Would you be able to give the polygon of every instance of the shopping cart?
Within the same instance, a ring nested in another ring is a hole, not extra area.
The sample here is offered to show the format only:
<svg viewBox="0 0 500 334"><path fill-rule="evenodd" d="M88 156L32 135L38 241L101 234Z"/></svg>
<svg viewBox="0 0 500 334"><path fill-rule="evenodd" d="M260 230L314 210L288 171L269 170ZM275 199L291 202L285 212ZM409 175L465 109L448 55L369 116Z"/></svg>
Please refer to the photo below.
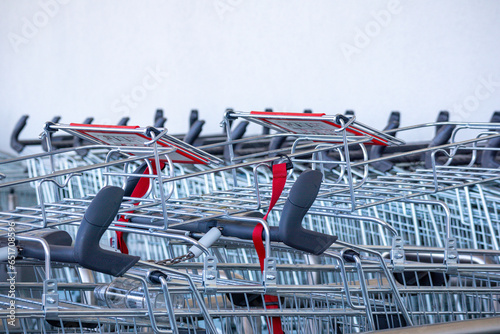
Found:
<svg viewBox="0 0 500 334"><path fill-rule="evenodd" d="M109 277L98 277L97 285L89 286L85 292L96 291L105 305L77 301L73 309L58 309L55 316L62 328L69 331L69 322L78 323L76 332L84 332L93 322L100 331L138 331L145 327L157 332L161 329L212 330L216 328L224 332L258 331L279 316L282 328L290 332L342 331L346 333L423 323L428 323L491 315L496 315L496 278L498 254L493 251L478 251L476 257L489 258L490 262L469 264L453 242L451 229L446 230L445 247L432 250L426 247L412 249L404 245L396 230L379 219L352 215L357 211L399 201L422 202L419 196L495 181L498 176L494 170L471 167L440 167L403 174L357 180L352 171L358 166L363 168L369 161L351 164L348 157L348 145L373 141L374 137L365 132L365 136L348 136L346 129L354 122L341 118L329 118L337 131L326 139L341 141L331 145L313 143L299 148L297 144L287 156L296 162L319 166L323 161L311 156L331 147L345 149L345 159L338 162L340 172L323 183L305 221L325 239L335 234L321 234L336 225L331 223L335 217L349 220L352 232L360 220L369 220L392 247L360 247L358 238L354 245L338 241L328 250L315 251L316 243L286 242L279 237L271 249L272 231L265 233L267 260L261 273L251 241L241 239L242 235L225 235L208 249L186 234L202 237L215 227L205 224L213 220L229 234L231 225L246 231L259 224L266 225L261 218L249 215L263 209L272 197L272 185L264 182L270 178L255 179L252 187L239 184L239 174L248 178L248 169L254 167L254 173L280 157L250 160L237 164L176 175L141 175L165 183L154 196L141 199L127 198L116 211L128 221L114 223L111 229L138 235L148 235L160 239L166 254L145 254L142 258L166 255L168 266L150 263L140 263L147 268L162 270L175 284L163 284L164 296L175 292L182 295L164 299L165 309L155 312L155 305L148 300L147 285L143 285L143 302L141 310L105 309L110 306L103 291L109 291ZM17 212L2 214L1 221L6 225L13 220L27 231L46 227L78 225L93 195L82 199L69 199L56 203L47 203L38 208L23 208ZM230 189L213 191L184 198L170 198L171 183L210 177L229 171ZM109 161L91 169L151 159L159 166L162 153L171 152L170 148L160 149L155 145L165 134L153 135L153 150L134 147L134 153L143 156L130 156L120 161ZM442 295L439 282L448 288L463 284L451 298L460 309L451 309L451 304L436 309L436 301L444 300L450 293ZM208 252L203 263L196 263L188 255L186 244L193 245ZM286 212L286 197L291 194L292 175L274 212ZM80 167L48 174L50 176L68 176L85 169ZM265 308L265 295L277 296L277 308ZM139 177L130 173L104 171L105 177ZM284 213L269 216L269 225L280 225ZM82 266L109 273L109 268L97 268L79 262ZM476 300L484 301L486 306L474 309ZM27 308L34 315L45 304L42 299L39 309ZM198 232L191 230L193 225L208 229ZM167 318L159 328L155 328L162 316ZM377 134L377 140L393 140ZM85 312L86 304L97 310ZM72 130L88 131L89 128L77 127ZM311 121L317 122L319 116L309 116ZM320 140L325 138L310 136L306 139ZM460 145L485 139L474 139ZM154 246L146 244L146 252ZM342 252L335 245L348 249ZM420 290L411 285L415 281ZM43 314L41 322L49 318ZM251 303L260 299L260 305ZM175 300L177 306L168 304ZM30 179L42 180L42 176Z"/></svg>
<svg viewBox="0 0 500 334"><path fill-rule="evenodd" d="M26 235L17 237L22 241L19 252L24 256L45 259L45 279L42 284L29 283L20 287L20 293L29 294L30 298L15 298L20 307L28 309L30 315L43 313L44 317L36 325L23 319L29 313L17 312L22 330L51 332L58 324L65 329L75 323L77 332L84 332L92 324L100 330L122 326L120 330L136 330L140 327L150 327L157 332L162 327L178 331L177 322L171 320L181 318L181 325L195 331L203 325L209 332L216 332L216 327L225 332L240 332L249 326L256 331L260 330L260 316L281 319L280 327L288 331L310 332L340 330L347 332L378 328L379 316L372 314L372 305L376 309L385 306L385 317L398 319L405 314L402 302L396 293L394 280L383 261L379 261L379 268L370 274L380 282L393 282L381 295L378 289L369 289L365 283L366 278L358 254L354 252L326 252L325 256L338 263L324 268L337 284L320 286L314 282L304 283L301 287L276 284L276 278L272 276L276 265L271 257L266 258L267 264L261 279L265 284L259 284L259 280L247 280L233 272L230 278L218 279L217 261L211 255L205 258L202 275L185 273L178 268L174 269L150 262L140 262L151 281L154 273L161 276L155 280L161 283L164 296L150 299L146 281L142 279L143 291L139 289L141 281L140 277L131 273L130 268L139 261L138 257L102 250L97 244L105 228L110 224L120 207L123 189L115 187L106 187L92 200L83 218L74 247L55 243L64 243L61 237L51 237L51 251L35 246L37 242L43 242L44 238ZM128 278L137 280L134 284L129 280L121 279L110 284L62 284L64 299L56 293L58 284L49 274L57 268L51 268L50 259L59 262L76 262L84 267L116 276L124 275ZM103 305L91 305L86 299L88 288L93 288L97 299L115 310L108 312L95 309ZM259 268L245 263L226 264L226 267L251 272ZM271 293L278 298L279 306L269 309L263 299ZM43 287L42 302L33 297L40 295L32 292ZM187 241L187 237L176 236L166 233L165 237ZM298 271L306 271L304 277L310 276L308 267L304 266ZM78 213L73 211L66 218L71 221ZM345 259L349 259L356 265L344 266ZM266 233L266 248L270 248L269 233ZM190 240L197 247L207 249L198 242ZM50 317L50 305L57 306ZM151 272L151 269L161 269L163 273ZM147 309L129 311L122 308ZM121 318L128 316L132 318L125 321ZM216 326L214 320L220 321L220 325ZM22 224L17 217L16 224ZM297 270L289 265L291 271ZM198 290L203 291L203 298Z"/></svg>

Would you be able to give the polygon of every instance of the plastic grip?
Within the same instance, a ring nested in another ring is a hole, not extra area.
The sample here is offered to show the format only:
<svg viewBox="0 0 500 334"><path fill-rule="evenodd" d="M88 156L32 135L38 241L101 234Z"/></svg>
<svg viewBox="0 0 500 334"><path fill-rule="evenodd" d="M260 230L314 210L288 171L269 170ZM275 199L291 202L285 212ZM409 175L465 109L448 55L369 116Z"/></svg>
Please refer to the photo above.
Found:
<svg viewBox="0 0 500 334"><path fill-rule="evenodd" d="M195 233L205 233L209 232L212 228L216 227L221 229L221 236L234 237L245 240L252 240L253 233L256 223L250 222L240 222L226 221L222 220L216 221L212 220L212 221L201 222L191 223L180 225L173 228L185 230ZM278 227L269 227L270 231L270 235L271 241L280 242L281 240L279 235L279 231Z"/></svg>
<svg viewBox="0 0 500 334"><path fill-rule="evenodd" d="M13 131L12 132L11 136L10 141L11 148L17 152L18 153L22 152L26 144L22 142L19 140L19 136L21 132L24 128L26 126L27 120L30 117L27 115L23 115L16 124ZM41 142L39 139L37 142L39 145Z"/></svg>
<svg viewBox="0 0 500 334"><path fill-rule="evenodd" d="M400 124L400 112L398 111L394 111L390 114L388 123L385 129L383 130L393 130L391 129L399 128Z"/></svg>
<svg viewBox="0 0 500 334"><path fill-rule="evenodd" d="M360 254L354 250L352 249L346 249L341 253L343 260L349 263L354 263L355 261L355 257L359 258L360 256Z"/></svg>
<svg viewBox="0 0 500 334"><path fill-rule="evenodd" d="M389 117L388 123L383 131L393 130L399 128L400 124L400 113L397 111L392 111ZM380 161L372 163L371 162L371 166L376 169L383 172L387 172L392 168L394 164L390 161L384 160L385 161ZM385 150L385 146L377 145L372 147L369 153L369 159L373 159L380 158ZM393 131L392 135L396 134Z"/></svg>
<svg viewBox="0 0 500 334"><path fill-rule="evenodd" d="M254 223L245 223L237 222L239 223L229 222L224 223L219 223L217 227L222 227L222 235L227 236L235 237L246 240L252 240L253 232L255 228L256 224ZM271 241L279 242L282 241L279 234L279 227L269 227ZM262 239L265 240L265 237Z"/></svg>
<svg viewBox="0 0 500 334"><path fill-rule="evenodd" d="M271 151L276 150L281 148L285 142L287 138L287 136L281 136L277 137L273 137L270 142L268 150Z"/></svg>
<svg viewBox="0 0 500 334"><path fill-rule="evenodd" d="M134 256L104 250L100 247L99 242L103 234L114 219L117 213L123 198L124 190L118 187L112 186L107 186L101 190L90 204L85 213L76 237L76 241L74 249L75 261L85 268L115 276L121 276L141 258Z"/></svg>
<svg viewBox="0 0 500 334"><path fill-rule="evenodd" d="M498 151L496 150L485 150L482 152L480 165L484 168L490 168L494 169L500 167L499 163L495 161ZM496 148L496 149L500 148L500 137L496 137L496 138L491 139L487 142L486 147L487 148Z"/></svg>
<svg viewBox="0 0 500 334"><path fill-rule="evenodd" d="M480 162L481 167L486 168L499 168L500 164L495 161L496 156L498 152L494 151L484 150L486 151L482 151L481 161ZM486 147L489 148L496 148L496 149L500 148L500 138L493 138L487 142ZM495 111L490 119L490 123L500 123L500 111ZM493 132L496 131L500 131L497 129L489 129Z"/></svg>
<svg viewBox="0 0 500 334"><path fill-rule="evenodd" d="M168 280L168 275L158 270L153 270L148 276L148 280L153 284L161 284L161 282L160 278L162 277Z"/></svg>
<svg viewBox="0 0 500 334"><path fill-rule="evenodd" d="M138 183L141 178L140 176L132 176L134 177L129 177L126 182L124 193L124 196L129 197L131 196ZM145 171L147 167L148 167L146 162L143 162L134 172L134 174L144 174Z"/></svg>
<svg viewBox="0 0 500 334"><path fill-rule="evenodd" d="M73 254L72 239L70 235L66 231L51 229L43 229L31 231L26 233L27 236L35 237L43 239L49 244L50 248L51 261L62 262L75 263L76 261ZM20 248L20 255L24 257L34 258L44 260L45 258L45 253L41 243L34 241L20 240L18 244Z"/></svg>
<svg viewBox="0 0 500 334"><path fill-rule="evenodd" d="M77 147L84 146L86 141L83 139L76 136L73 139L73 147ZM77 149L76 152L78 155L83 157L87 155L89 151L88 149L83 148L81 149ZM92 117L88 117L81 123L84 124L90 124L93 122L94 118ZM129 119L128 117L125 117L120 120L119 125L126 125ZM125 122L124 124L120 123ZM89 143L88 140L87 143Z"/></svg>
<svg viewBox="0 0 500 334"><path fill-rule="evenodd" d="M118 123L117 124L117 125L121 126L125 126L129 123L127 122L131 119L128 117L122 117Z"/></svg>
<svg viewBox="0 0 500 334"><path fill-rule="evenodd" d="M265 135L269 135L270 133L270 128L264 126L262 130L262 134ZM267 108L263 111L268 112L273 112L273 109L271 108Z"/></svg>
<svg viewBox="0 0 500 334"><path fill-rule="evenodd" d="M500 111L495 111L490 119L490 123L500 123ZM492 129L489 131L498 131L498 129Z"/></svg>
<svg viewBox="0 0 500 334"><path fill-rule="evenodd" d="M449 120L449 112L447 111L440 111L437 118L436 122L448 122ZM436 136L437 134L443 126L444 125L438 125L435 130Z"/></svg>
<svg viewBox="0 0 500 334"><path fill-rule="evenodd" d="M99 242L103 234L107 229L115 217L122 201L124 190L114 186L107 186L102 189L91 202L85 213L77 234L74 247L70 246L71 240L67 232L61 231L50 231L36 234L32 236L45 239L49 243L50 249L51 261L70 263L77 263L85 268L115 276L120 276L133 266L141 258L116 252L105 250L100 247ZM42 245L35 241L23 241L20 241L20 256L35 258L42 260L46 259Z"/></svg>
<svg viewBox="0 0 500 334"><path fill-rule="evenodd" d="M351 117L355 115L355 114L354 110L346 110L344 113L345 116Z"/></svg>
<svg viewBox="0 0 500 334"><path fill-rule="evenodd" d="M446 144L449 140L450 139L454 129L455 129L455 125L451 124L446 124L448 125L443 125L442 127L437 134L433 139L429 145L428 148ZM432 151L428 151L430 152L425 153L425 168L432 168Z"/></svg>
<svg viewBox="0 0 500 334"><path fill-rule="evenodd" d="M57 262L70 263L78 263L74 255L74 248L71 246L58 245L54 245L49 243L50 247L50 253L51 261ZM43 248L40 243L36 242L27 242L23 244L22 249L20 253L23 257L35 258L41 260L45 260L45 253Z"/></svg>
<svg viewBox="0 0 500 334"><path fill-rule="evenodd" d="M159 117L161 118L156 119L154 123L154 127L157 128L163 128L165 123L167 120L167 119L163 117Z"/></svg>
<svg viewBox="0 0 500 334"><path fill-rule="evenodd" d="M199 117L199 113L197 109L192 109L190 113L189 120L189 127L191 128L198 119Z"/></svg>
<svg viewBox="0 0 500 334"><path fill-rule="evenodd" d="M205 121L201 120L196 120L190 128L188 132L185 136L183 140L185 142L191 145L193 145L196 140L199 136L202 130L205 123Z"/></svg>
<svg viewBox="0 0 500 334"><path fill-rule="evenodd" d="M163 118L164 116L163 109L157 109L155 112L154 119L155 124L158 120Z"/></svg>
<svg viewBox="0 0 500 334"><path fill-rule="evenodd" d="M250 123L247 121L243 121L239 123L231 133L231 139L234 140L241 139L245 133L248 125Z"/></svg>
<svg viewBox="0 0 500 334"><path fill-rule="evenodd" d="M305 229L301 225L303 218L315 200L319 191L323 176L321 172L314 170L309 170L302 173L291 188L289 195L284 205L279 225L279 235L281 240L287 245L296 249L318 255L322 254L329 246L337 240L337 237Z"/></svg>

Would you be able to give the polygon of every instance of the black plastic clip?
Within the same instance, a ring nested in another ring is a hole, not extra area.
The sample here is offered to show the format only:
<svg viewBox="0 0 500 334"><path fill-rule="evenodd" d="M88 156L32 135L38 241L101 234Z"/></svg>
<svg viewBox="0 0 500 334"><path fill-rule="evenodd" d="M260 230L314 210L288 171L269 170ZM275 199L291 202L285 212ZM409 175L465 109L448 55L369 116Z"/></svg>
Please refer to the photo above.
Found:
<svg viewBox="0 0 500 334"><path fill-rule="evenodd" d="M149 126L147 128L146 126L145 132L146 136L151 137L153 132L154 136L158 136L161 132L161 131L154 127L150 126Z"/></svg>
<svg viewBox="0 0 500 334"><path fill-rule="evenodd" d="M56 123L52 121L50 121L45 123L44 130L48 132L49 133L53 133L58 131L59 130L52 127L52 125L53 127Z"/></svg>
<svg viewBox="0 0 500 334"><path fill-rule="evenodd" d="M293 163L290 157L286 155L282 154L278 154L277 156L281 158L273 161L272 164L273 165L285 162L284 160L286 159L286 169L289 170L293 169Z"/></svg>
<svg viewBox="0 0 500 334"><path fill-rule="evenodd" d="M354 250L352 249L344 249L341 253L342 256L345 261L349 263L354 263L355 261L355 257L360 257L360 254Z"/></svg>
<svg viewBox="0 0 500 334"><path fill-rule="evenodd" d="M340 114L338 115L337 115L335 119L335 123L339 124L337 125L342 125L341 119L342 120L344 125L345 124L352 118L341 114Z"/></svg>

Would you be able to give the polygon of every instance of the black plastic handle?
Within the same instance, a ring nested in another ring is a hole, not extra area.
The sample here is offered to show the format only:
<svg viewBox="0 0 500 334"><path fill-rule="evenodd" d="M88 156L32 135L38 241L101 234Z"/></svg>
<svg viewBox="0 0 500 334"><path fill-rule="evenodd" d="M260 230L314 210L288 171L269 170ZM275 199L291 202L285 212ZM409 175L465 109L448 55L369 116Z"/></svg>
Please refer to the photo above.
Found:
<svg viewBox="0 0 500 334"><path fill-rule="evenodd" d="M495 111L492 116L490 120L490 123L500 123L500 111ZM490 129L490 131L498 131L498 129Z"/></svg>
<svg viewBox="0 0 500 334"><path fill-rule="evenodd" d="M128 123L130 119L129 117L125 117L121 118L119 122L118 121L117 125L122 126L126 126Z"/></svg>
<svg viewBox="0 0 500 334"><path fill-rule="evenodd" d="M273 137L270 142L269 144L268 151L280 149L283 145L287 138L287 136L279 136L277 137Z"/></svg>
<svg viewBox="0 0 500 334"><path fill-rule="evenodd" d="M154 126L156 128L163 128L167 119L163 117L159 118L155 121Z"/></svg>
<svg viewBox="0 0 500 334"><path fill-rule="evenodd" d="M239 222L220 220L212 220L208 221L184 224L180 226L174 227L180 229L189 231L195 233L207 233L211 228L216 227L221 229L221 235L229 237L233 237L245 240L252 240L253 236L253 232L256 226L256 223L250 222ZM269 227L271 241L278 242L283 241L280 239L278 227ZM264 216L260 215L260 219Z"/></svg>
<svg viewBox="0 0 500 334"><path fill-rule="evenodd" d="M191 145L195 144L194 143L198 138L201 133L202 130L205 123L205 121L201 120L196 120L192 125L189 130L188 132L183 139L183 141Z"/></svg>
<svg viewBox="0 0 500 334"><path fill-rule="evenodd" d="M65 135L57 136L53 137L52 135L54 131L50 131L49 130L48 135L50 139L52 147L57 149L58 148L66 148L74 146L74 140L76 138L71 135ZM47 152L48 150L47 141L42 139L41 143L42 149ZM60 116L56 116L52 118L51 123L57 123L60 121L61 117Z"/></svg>
<svg viewBox="0 0 500 334"><path fill-rule="evenodd" d="M11 148L17 152L18 153L22 152L25 146L32 145L39 145L41 144L41 140L35 139L37 140L21 140L19 139L19 135L26 125L29 115L23 115L18 121L15 126L11 134L10 142Z"/></svg>
<svg viewBox="0 0 500 334"><path fill-rule="evenodd" d="M495 161L496 155L497 157L498 151L496 150L486 150L482 152L482 154L480 164L482 168L490 168L495 169L500 167L499 163ZM492 148L499 149L500 147L500 137L496 137L496 138L491 139L487 142L486 147L487 148Z"/></svg>
<svg viewBox="0 0 500 334"><path fill-rule="evenodd" d="M76 136L75 136L73 140L73 147L78 147L86 145L89 142ZM88 149L77 149L76 152L79 155L83 157L87 155L89 151ZM93 122L94 118L93 117L89 117L84 120L82 124L90 124ZM126 122L128 122L128 117L124 117L120 122L120 123L126 119L127 119L123 125L126 125ZM120 125L122 124L117 124Z"/></svg>
<svg viewBox="0 0 500 334"><path fill-rule="evenodd" d="M322 173L316 170L307 170L300 175L292 187L288 197L283 208L279 225L279 235L285 244L296 249L318 255L322 254L327 248L337 240L337 236L328 235L314 231L305 229L301 226L303 218L315 200L319 191L323 176Z"/></svg>
<svg viewBox="0 0 500 334"><path fill-rule="evenodd" d="M353 263L356 261L355 258L360 258L360 253L352 249L344 249L341 254L343 259L347 262L349 263Z"/></svg>
<svg viewBox="0 0 500 334"><path fill-rule="evenodd" d="M45 140L35 139L19 139L19 135L26 126L29 115L23 115L16 124L11 134L10 143L12 149L19 153L27 146L42 145L43 150L47 151L47 148ZM62 137L56 137L53 141L54 146L59 148L64 147L71 147L72 136L66 136ZM51 121L53 123L58 123L61 117L59 116L54 116Z"/></svg>
<svg viewBox="0 0 500 334"><path fill-rule="evenodd" d="M393 130L399 128L400 124L400 111L394 111L390 114L388 122L384 130L385 131ZM372 163L371 162L371 166L376 169L383 172L387 172L392 169L394 164L392 162L385 160L376 162ZM378 158L382 156L386 146L376 145L371 147L369 154L369 158L370 160ZM395 135L395 132L392 132L391 135Z"/></svg>
<svg viewBox="0 0 500 334"><path fill-rule="evenodd" d="M302 173L295 182L291 189L288 197L282 211L279 227L269 227L271 241L278 242L282 242L293 248L317 255L321 254L337 240L337 236L328 235L305 229L301 226L303 218L317 197L322 180L323 174L316 170L307 170ZM211 221L198 222L179 225L173 228L185 230L196 233L207 233L211 228L216 227L221 228L221 232L222 236L235 237L246 240L252 240L254 229L256 224L252 222L239 222L220 220L209 220ZM262 217L261 212L247 212L243 216L251 216Z"/></svg>
<svg viewBox="0 0 500 334"><path fill-rule="evenodd" d="M85 213L78 231L74 248L74 255L78 264L88 269L116 276L121 276L136 263L141 259L139 257L106 250L100 247L99 242L102 236L116 216L124 194L123 188L112 186L107 186L100 190L87 209Z"/></svg>
<svg viewBox="0 0 500 334"><path fill-rule="evenodd" d="M346 110L344 114L346 116L347 116L351 117L355 115L355 114L354 110Z"/></svg>
<svg viewBox="0 0 500 334"><path fill-rule="evenodd" d="M137 184L141 178L140 176L133 176L128 178L126 182L124 192L124 196L130 197L135 188L136 188ZM145 171L148 166L146 162L144 162L132 173L137 174L144 174Z"/></svg>
<svg viewBox="0 0 500 334"><path fill-rule="evenodd" d="M61 118L61 116L54 116L51 121L53 123L59 123L59 122Z"/></svg>
<svg viewBox="0 0 500 334"><path fill-rule="evenodd" d="M52 261L74 263L76 262L74 258L73 249L71 246L72 242L72 238L66 231L53 229L42 229L28 232L26 235L43 239L49 244L51 257ZM43 247L39 242L28 240L20 240L18 244L20 250L19 255L25 257L40 259L45 259L45 253Z"/></svg>
<svg viewBox="0 0 500 334"><path fill-rule="evenodd" d="M436 120L436 122L448 122L449 120L449 112L447 111L440 111ZM438 125L437 127L436 125L435 134L437 135L439 131L442 127L444 125Z"/></svg>
<svg viewBox="0 0 500 334"><path fill-rule="evenodd" d="M452 124L445 124L447 125L443 125L437 134L433 139L429 145L429 148L437 146L447 144L456 126ZM425 153L425 168L432 168L432 151L430 151Z"/></svg>
<svg viewBox="0 0 500 334"><path fill-rule="evenodd" d="M189 126L191 129L193 125L197 120L198 122L199 117L199 113L197 109L192 109L190 113L189 120Z"/></svg>
<svg viewBox="0 0 500 334"><path fill-rule="evenodd" d="M262 134L265 135L269 135L270 133L270 128L266 127L263 127ZM268 112L273 112L273 109L271 108L267 108L263 111Z"/></svg>
<svg viewBox="0 0 500 334"><path fill-rule="evenodd" d="M154 122L155 124L157 120L160 119L164 118L164 116L163 109L157 109L155 112L154 118Z"/></svg>
<svg viewBox="0 0 500 334"><path fill-rule="evenodd" d="M115 276L121 276L136 263L141 257L132 256L102 249L99 244L100 239L115 217L121 204L124 192L121 188L113 186L107 186L100 190L90 204L85 213L77 234L74 247L68 245L65 241L63 245L55 244L49 240L50 247L51 261L70 263L77 263L83 267L96 271ZM45 255L40 245L25 243L21 254L42 260L45 259Z"/></svg>
<svg viewBox="0 0 500 334"><path fill-rule="evenodd" d="M236 140L241 139L244 135L249 124L249 122L247 121L243 121L239 123L231 133L231 136L232 140Z"/></svg>
<svg viewBox="0 0 500 334"><path fill-rule="evenodd" d="M164 117L163 110L161 109L157 109L155 113L154 120L154 127L157 128L163 128L165 123L167 120L168 119Z"/></svg>
<svg viewBox="0 0 500 334"><path fill-rule="evenodd" d="M494 169L500 167L499 163L495 161L498 151L496 150L486 150L482 152L480 164L482 168L490 168ZM500 136L489 140L486 145L486 148L493 148L497 149L500 148ZM500 111L495 111L490 119L490 123L500 123ZM490 131L500 131L497 129L490 129Z"/></svg>

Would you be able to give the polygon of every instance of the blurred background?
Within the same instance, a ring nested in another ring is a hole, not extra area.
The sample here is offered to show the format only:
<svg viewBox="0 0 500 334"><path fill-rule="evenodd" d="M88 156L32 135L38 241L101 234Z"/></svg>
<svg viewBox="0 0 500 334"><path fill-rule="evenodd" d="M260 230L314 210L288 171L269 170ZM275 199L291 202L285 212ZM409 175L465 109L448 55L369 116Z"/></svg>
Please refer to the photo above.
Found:
<svg viewBox="0 0 500 334"><path fill-rule="evenodd" d="M9 146L10 132L22 114L31 115L22 137L36 138L42 130L44 122L57 115L61 116L61 123L81 122L87 117L94 117L94 123L115 124L123 117L130 117L130 125L152 125L155 109L162 108L167 119L165 126L174 134L187 132L189 111L195 108L206 122L203 134L221 133L219 125L226 107L240 111L265 110L301 112L305 109L332 114L354 110L359 121L383 129L391 110L401 111L401 126L434 121L440 110L450 110L450 121L488 121L494 110L500 110L500 19L500 1L339 1L335 0L301 1L282 0L268 1L233 0L134 1L90 0L0 0L0 107L3 129L0 133L0 151L14 153Z"/></svg>

